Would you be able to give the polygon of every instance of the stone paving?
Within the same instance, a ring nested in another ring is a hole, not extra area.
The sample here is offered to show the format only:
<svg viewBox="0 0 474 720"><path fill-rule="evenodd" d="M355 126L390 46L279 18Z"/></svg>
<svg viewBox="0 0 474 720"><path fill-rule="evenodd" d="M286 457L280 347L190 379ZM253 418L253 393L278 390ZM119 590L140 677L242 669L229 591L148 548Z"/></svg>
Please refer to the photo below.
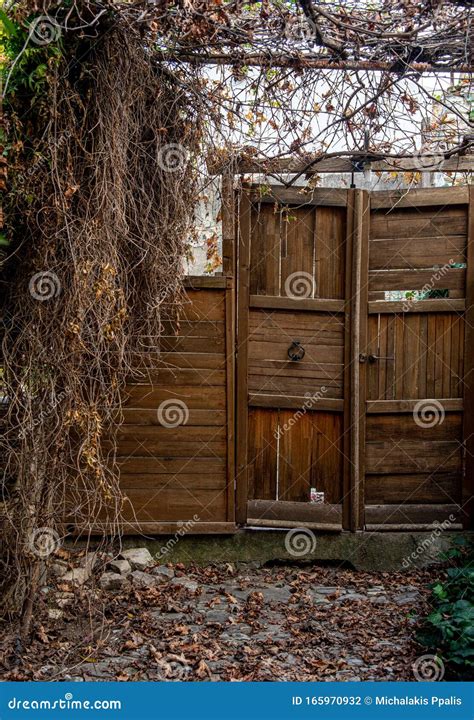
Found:
<svg viewBox="0 0 474 720"><path fill-rule="evenodd" d="M426 586L430 579L428 571L414 571L409 574L367 573L332 567L281 565L259 567L254 564L194 567L155 565L147 550L125 551L117 559L89 559L86 573L78 573L76 568L58 574L56 587L45 588L46 617L42 626L50 644L48 661L36 665L33 659L34 679L78 680L283 680L414 680L411 665L422 652L413 641L414 625L426 602Z"/></svg>

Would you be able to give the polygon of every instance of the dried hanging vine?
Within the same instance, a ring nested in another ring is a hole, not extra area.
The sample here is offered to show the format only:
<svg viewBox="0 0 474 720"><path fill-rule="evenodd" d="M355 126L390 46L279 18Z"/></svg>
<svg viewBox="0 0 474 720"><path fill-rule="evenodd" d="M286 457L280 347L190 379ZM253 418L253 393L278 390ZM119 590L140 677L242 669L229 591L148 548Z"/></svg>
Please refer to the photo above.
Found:
<svg viewBox="0 0 474 720"><path fill-rule="evenodd" d="M114 423L120 415L121 391L138 352L158 350L163 318L170 318L179 300L182 266L196 192L195 156L199 147L201 120L179 76L156 65L145 40L114 16L105 15L89 36L63 33L56 48L34 50L19 79L11 74L7 106L8 165L5 227L10 241L2 279L3 301L2 364L6 432L0 438L6 480L0 529L3 609L22 611L24 631L28 630L41 568L42 547L62 538L67 517L86 530L99 522L104 533L116 533L123 503L116 473ZM33 84L23 82L32 70Z"/></svg>

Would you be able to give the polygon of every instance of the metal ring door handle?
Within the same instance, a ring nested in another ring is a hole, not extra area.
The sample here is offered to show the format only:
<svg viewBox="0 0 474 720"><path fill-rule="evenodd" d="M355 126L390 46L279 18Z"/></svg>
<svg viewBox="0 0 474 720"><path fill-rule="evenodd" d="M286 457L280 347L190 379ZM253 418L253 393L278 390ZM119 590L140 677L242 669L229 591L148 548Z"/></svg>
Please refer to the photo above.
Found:
<svg viewBox="0 0 474 720"><path fill-rule="evenodd" d="M288 349L287 353L290 360L295 361L300 361L305 355L305 350L300 341L294 340Z"/></svg>

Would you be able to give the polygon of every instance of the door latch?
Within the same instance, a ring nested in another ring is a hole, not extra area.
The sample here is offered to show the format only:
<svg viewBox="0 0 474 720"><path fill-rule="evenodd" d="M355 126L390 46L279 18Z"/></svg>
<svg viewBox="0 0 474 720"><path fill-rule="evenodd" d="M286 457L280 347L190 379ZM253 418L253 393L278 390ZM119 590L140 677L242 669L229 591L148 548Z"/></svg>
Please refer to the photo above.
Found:
<svg viewBox="0 0 474 720"><path fill-rule="evenodd" d="M305 350L300 341L294 340L288 349L287 353L290 360L295 361L300 361L305 355Z"/></svg>

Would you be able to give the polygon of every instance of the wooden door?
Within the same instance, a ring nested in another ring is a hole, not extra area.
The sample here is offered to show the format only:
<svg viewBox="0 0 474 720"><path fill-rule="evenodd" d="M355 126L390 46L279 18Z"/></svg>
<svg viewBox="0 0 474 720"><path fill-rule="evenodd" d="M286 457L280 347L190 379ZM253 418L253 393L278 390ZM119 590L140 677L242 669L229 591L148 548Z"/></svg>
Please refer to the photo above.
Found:
<svg viewBox="0 0 474 720"><path fill-rule="evenodd" d="M472 493L471 442L471 417L467 415L472 401L472 347L466 342L472 321L472 249L469 240L469 190L455 188L446 190L423 190L406 193L372 193L371 202L368 265L362 268L363 281L368 287L366 310L366 342L364 352L362 414L365 405L365 450L362 462L365 467L365 482L361 489L365 503L365 526L369 529L391 529L428 528L435 522L445 522L451 529L468 524L469 510L468 500ZM363 527L364 517L360 515L359 526Z"/></svg>
<svg viewBox="0 0 474 720"><path fill-rule="evenodd" d="M304 524L341 530L344 487L345 451L344 418L346 345L348 315L346 311L347 191L319 190L303 197L299 191L276 188L262 195L257 189L244 192L240 208L237 381L238 519L249 524L280 525Z"/></svg>
<svg viewBox="0 0 474 720"><path fill-rule="evenodd" d="M325 529L377 530L428 529L441 522L451 529L471 524L474 472L474 270L472 187L394 192L373 192L320 189L308 195L282 188L252 188L242 193L239 212L237 346L237 520L242 523L289 527L301 525Z"/></svg>

